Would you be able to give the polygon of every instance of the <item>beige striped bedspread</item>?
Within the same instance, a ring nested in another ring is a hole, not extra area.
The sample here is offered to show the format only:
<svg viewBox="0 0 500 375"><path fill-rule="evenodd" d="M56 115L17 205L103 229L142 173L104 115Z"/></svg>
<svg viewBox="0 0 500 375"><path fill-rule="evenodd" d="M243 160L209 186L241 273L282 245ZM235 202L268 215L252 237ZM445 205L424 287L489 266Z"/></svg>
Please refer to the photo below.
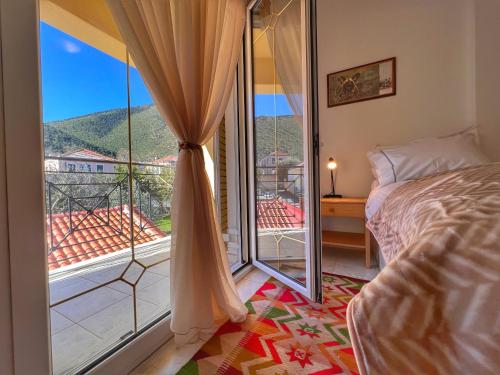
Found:
<svg viewBox="0 0 500 375"><path fill-rule="evenodd" d="M449 172L410 182L395 190L367 224L383 250L388 264L374 280L364 286L360 292L349 304L347 312L348 327L361 374L385 375L396 374L441 374L500 375L500 162Z"/></svg>

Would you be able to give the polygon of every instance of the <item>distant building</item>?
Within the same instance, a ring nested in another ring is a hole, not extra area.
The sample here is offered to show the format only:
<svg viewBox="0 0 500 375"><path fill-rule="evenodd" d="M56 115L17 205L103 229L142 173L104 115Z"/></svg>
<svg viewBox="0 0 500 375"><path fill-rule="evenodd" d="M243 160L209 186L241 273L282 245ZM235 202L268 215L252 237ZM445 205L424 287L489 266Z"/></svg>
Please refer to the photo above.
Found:
<svg viewBox="0 0 500 375"><path fill-rule="evenodd" d="M259 161L258 164L259 167L274 167L278 164L282 163L283 162L287 159L289 155L287 152L279 151L275 151L266 156Z"/></svg>
<svg viewBox="0 0 500 375"><path fill-rule="evenodd" d="M153 164L161 165L166 166L175 166L177 161L177 155L167 155L167 156L157 159L154 162L153 160Z"/></svg>
<svg viewBox="0 0 500 375"><path fill-rule="evenodd" d="M115 168L117 165L117 160L99 153L83 148L66 154L59 157L49 158L51 157L46 158L45 163L45 170L55 172L84 172L107 173L115 172Z"/></svg>
<svg viewBox="0 0 500 375"><path fill-rule="evenodd" d="M175 168L176 163L178 158L177 155L168 155L161 158L157 159L152 162L153 165L157 165L159 167L151 167L153 173L161 174L163 168L161 167L166 167Z"/></svg>

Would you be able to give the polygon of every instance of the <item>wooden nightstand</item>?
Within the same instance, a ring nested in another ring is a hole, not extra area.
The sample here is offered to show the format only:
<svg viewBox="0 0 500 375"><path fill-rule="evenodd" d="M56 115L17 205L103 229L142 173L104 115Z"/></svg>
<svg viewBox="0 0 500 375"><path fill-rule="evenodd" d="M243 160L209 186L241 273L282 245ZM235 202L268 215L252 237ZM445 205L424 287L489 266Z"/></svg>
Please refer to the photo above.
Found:
<svg viewBox="0 0 500 375"><path fill-rule="evenodd" d="M370 233L364 225L365 229L364 233L353 233L334 231L322 231L322 245L327 246L350 249L360 249L365 251L365 264L367 268L371 267ZM321 198L321 215L324 217L340 217L357 218L363 221L363 226L366 220L365 213L366 198Z"/></svg>

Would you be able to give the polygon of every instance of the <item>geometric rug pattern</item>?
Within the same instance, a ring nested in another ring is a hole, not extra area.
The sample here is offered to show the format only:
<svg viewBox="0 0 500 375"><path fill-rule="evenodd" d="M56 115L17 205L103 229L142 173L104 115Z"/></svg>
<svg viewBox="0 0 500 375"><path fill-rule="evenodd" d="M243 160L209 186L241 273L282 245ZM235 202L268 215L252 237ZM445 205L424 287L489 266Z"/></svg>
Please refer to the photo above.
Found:
<svg viewBox="0 0 500 375"><path fill-rule="evenodd" d="M245 303L249 311L247 320L242 323L226 322L177 374L184 375L204 375L208 374L231 375L241 374L284 375L302 374L317 375L342 374L359 374L349 336L346 321L346 311L348 303L367 281L323 273L323 305L313 302L273 278L266 281L254 295Z"/></svg>

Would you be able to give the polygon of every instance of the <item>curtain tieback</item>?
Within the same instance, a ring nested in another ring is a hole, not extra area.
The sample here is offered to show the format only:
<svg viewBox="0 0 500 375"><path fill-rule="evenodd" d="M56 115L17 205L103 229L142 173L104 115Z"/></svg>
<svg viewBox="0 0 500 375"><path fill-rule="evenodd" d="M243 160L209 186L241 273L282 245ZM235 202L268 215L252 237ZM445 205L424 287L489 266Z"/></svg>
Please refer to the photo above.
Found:
<svg viewBox="0 0 500 375"><path fill-rule="evenodd" d="M187 142L179 142L178 147L179 145L179 151L182 150L202 150L202 146L198 144L195 144Z"/></svg>

